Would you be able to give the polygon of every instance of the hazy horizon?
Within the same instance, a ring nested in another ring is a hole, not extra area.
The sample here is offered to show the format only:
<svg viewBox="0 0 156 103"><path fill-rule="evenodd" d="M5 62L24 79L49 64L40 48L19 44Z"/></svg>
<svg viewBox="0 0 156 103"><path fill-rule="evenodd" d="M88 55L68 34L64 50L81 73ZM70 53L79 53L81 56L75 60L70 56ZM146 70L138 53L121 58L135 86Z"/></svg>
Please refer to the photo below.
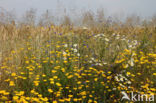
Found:
<svg viewBox="0 0 156 103"><path fill-rule="evenodd" d="M133 14L136 14L143 17L149 17L155 14L156 14L156 8L155 3L156 5L156 0L73 0L75 1L71 0L0 0L0 7L6 10L7 11L12 11L16 13L16 15L21 16L28 10L31 8L35 8L37 10L38 16L47 10L51 11L52 13L56 15L59 14L59 15L63 13L64 12L64 8L66 8L67 11L71 11L74 13L80 13L81 11L85 11L90 10L94 12L95 11L100 8L103 8L106 14L109 15L117 15L122 17L123 15L125 16Z"/></svg>

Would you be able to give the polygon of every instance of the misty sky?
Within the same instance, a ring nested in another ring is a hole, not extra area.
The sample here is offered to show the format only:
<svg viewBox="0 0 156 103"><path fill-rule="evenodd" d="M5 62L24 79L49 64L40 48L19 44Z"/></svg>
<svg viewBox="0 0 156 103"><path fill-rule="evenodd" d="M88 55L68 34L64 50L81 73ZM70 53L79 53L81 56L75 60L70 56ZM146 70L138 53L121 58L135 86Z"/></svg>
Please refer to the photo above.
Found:
<svg viewBox="0 0 156 103"><path fill-rule="evenodd" d="M95 11L100 8L104 8L104 9L108 15L121 14L127 15L134 14L135 14L146 17L151 16L154 14L156 14L156 0L0 0L0 7L3 8L8 11L12 11L10 10L16 11L15 13L19 15L21 15L27 10L30 8L34 8L38 10L36 11L40 14L47 10L47 9L52 11L53 12L61 13L63 10L63 8L67 8L67 12L69 10L77 11L78 12L86 10L90 10Z"/></svg>

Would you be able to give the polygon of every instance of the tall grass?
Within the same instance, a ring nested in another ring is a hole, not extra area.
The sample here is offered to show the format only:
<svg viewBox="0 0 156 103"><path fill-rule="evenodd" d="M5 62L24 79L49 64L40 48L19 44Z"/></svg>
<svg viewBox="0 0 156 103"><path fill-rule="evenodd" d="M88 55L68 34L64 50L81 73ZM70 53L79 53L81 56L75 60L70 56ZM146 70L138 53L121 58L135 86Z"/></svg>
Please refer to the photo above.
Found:
<svg viewBox="0 0 156 103"><path fill-rule="evenodd" d="M34 25L36 24L29 19L30 23L26 24L22 24L18 26L14 23L10 24L1 24L0 27L0 74L0 101L2 102L37 103L53 102L54 103L94 103L113 103L115 102L120 103L128 102L125 100L121 101L122 95L122 91L129 93L132 91L137 93L148 94L150 95L155 94L156 76L156 56L155 52L156 46L156 28L151 23L151 26L135 26L129 23L131 25L107 22L103 19L103 14L99 15L100 23L93 17L91 13L87 12L84 16L83 21L84 26L73 26L70 19L66 16L61 25L55 25L51 23L46 25Z"/></svg>

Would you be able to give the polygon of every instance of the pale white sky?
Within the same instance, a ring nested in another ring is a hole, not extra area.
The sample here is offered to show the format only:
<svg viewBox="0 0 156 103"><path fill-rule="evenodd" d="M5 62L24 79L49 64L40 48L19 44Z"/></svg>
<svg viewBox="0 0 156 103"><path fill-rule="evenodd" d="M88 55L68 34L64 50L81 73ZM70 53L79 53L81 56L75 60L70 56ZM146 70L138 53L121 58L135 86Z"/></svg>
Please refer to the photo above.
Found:
<svg viewBox="0 0 156 103"><path fill-rule="evenodd" d="M134 13L141 16L145 16L146 17L151 16L156 13L156 0L0 0L0 7L1 7L9 11L13 10L16 11L16 14L20 15L30 8L34 8L38 10L36 11L40 14L48 9L55 13L60 13L64 10L62 9L65 8L72 10L81 11L87 10L91 10L95 11L101 7L105 9L106 13L110 15L115 14L120 14L125 13L123 14L128 15Z"/></svg>

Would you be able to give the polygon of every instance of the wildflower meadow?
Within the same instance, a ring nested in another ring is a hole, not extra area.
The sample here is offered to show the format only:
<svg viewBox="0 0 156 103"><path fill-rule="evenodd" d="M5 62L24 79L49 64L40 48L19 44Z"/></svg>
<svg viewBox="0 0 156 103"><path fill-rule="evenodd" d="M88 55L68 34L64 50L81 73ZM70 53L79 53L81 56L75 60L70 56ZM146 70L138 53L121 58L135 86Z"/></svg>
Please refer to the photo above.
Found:
<svg viewBox="0 0 156 103"><path fill-rule="evenodd" d="M22 25L18 26L13 23L8 24L0 24L0 103L134 103L134 101L140 103L142 102L155 103L156 99L154 97L156 93L156 27L152 26L119 26L116 28L112 25L84 26L62 25L57 25L53 24L44 26L38 25ZM130 98L132 92L140 95ZM124 99L123 95L129 97L129 99Z"/></svg>

